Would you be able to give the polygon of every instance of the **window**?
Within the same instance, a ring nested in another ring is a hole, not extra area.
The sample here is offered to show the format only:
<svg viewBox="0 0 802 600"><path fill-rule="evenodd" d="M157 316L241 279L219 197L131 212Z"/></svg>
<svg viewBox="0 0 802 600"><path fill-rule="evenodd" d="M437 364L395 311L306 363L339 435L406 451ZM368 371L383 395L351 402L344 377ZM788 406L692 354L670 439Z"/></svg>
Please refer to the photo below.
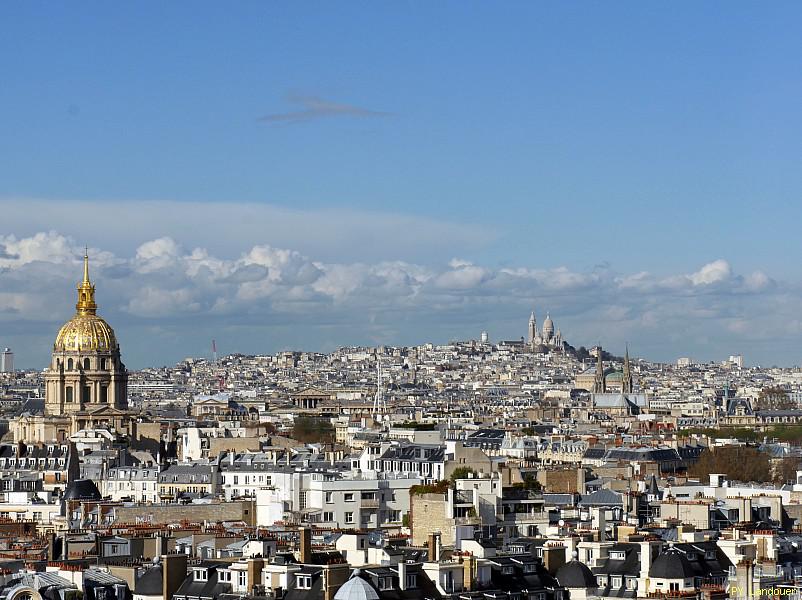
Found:
<svg viewBox="0 0 802 600"><path fill-rule="evenodd" d="M353 502L354 500L354 493L345 493L344 496L344 500L347 502Z"/></svg>
<svg viewBox="0 0 802 600"><path fill-rule="evenodd" d="M354 522L354 513L352 512L346 512L345 515L345 522L348 524L353 524Z"/></svg>
<svg viewBox="0 0 802 600"><path fill-rule="evenodd" d="M413 589L417 587L417 574L407 574L406 579L406 585L407 589Z"/></svg>
<svg viewBox="0 0 802 600"><path fill-rule="evenodd" d="M71 386L67 386L65 390L65 401L69 403L73 403L73 387Z"/></svg>
<svg viewBox="0 0 802 600"><path fill-rule="evenodd" d="M73 359L71 358L69 358L67 364L67 369L71 371L72 369L73 371Z"/></svg>
<svg viewBox="0 0 802 600"><path fill-rule="evenodd" d="M244 571L240 571L238 574L238 585L242 588L246 587L247 585L247 573Z"/></svg>
<svg viewBox="0 0 802 600"><path fill-rule="evenodd" d="M104 385L103 384L100 388L100 397L99 401L102 403L107 403L108 401L108 386Z"/></svg>
<svg viewBox="0 0 802 600"><path fill-rule="evenodd" d="M332 512L324 512L323 515L323 521L326 522L330 522L334 521L334 513Z"/></svg>
<svg viewBox="0 0 802 600"><path fill-rule="evenodd" d="M193 574L194 576L194 580L197 581L207 581L208 578L207 573L204 569L196 569Z"/></svg>
<svg viewBox="0 0 802 600"><path fill-rule="evenodd" d="M91 402L91 387L89 386L84 386L82 390L82 402L87 403Z"/></svg>
<svg viewBox="0 0 802 600"><path fill-rule="evenodd" d="M622 577L620 576L613 576L611 579L611 586L617 588L621 587L622 583Z"/></svg>
<svg viewBox="0 0 802 600"><path fill-rule="evenodd" d="M299 589L311 589L312 585L312 580L311 575L297 575L296 578L296 587Z"/></svg>
<svg viewBox="0 0 802 600"><path fill-rule="evenodd" d="M85 370L90 370L90 360L89 358L85 358L84 361L83 366Z"/></svg>
<svg viewBox="0 0 802 600"><path fill-rule="evenodd" d="M392 590L393 588L392 581L392 577L379 577L379 590L382 591Z"/></svg>
<svg viewBox="0 0 802 600"><path fill-rule="evenodd" d="M513 574L514 570L512 566L503 566L502 569L502 574Z"/></svg>
<svg viewBox="0 0 802 600"><path fill-rule="evenodd" d="M325 502L328 503L332 503L333 501L333 496L332 492L325 492Z"/></svg>

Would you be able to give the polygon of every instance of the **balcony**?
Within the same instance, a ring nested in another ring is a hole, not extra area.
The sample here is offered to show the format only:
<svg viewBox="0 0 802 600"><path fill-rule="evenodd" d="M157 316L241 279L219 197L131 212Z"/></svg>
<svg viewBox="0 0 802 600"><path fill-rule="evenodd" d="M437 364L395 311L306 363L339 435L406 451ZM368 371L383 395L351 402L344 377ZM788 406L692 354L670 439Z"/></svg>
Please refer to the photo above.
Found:
<svg viewBox="0 0 802 600"><path fill-rule="evenodd" d="M375 499L362 499L360 505L361 509L378 509L380 505L379 500Z"/></svg>
<svg viewBox="0 0 802 600"><path fill-rule="evenodd" d="M543 524L548 523L548 513L544 512L511 512L509 513L505 513L503 517L504 522L508 524L521 523L534 523Z"/></svg>

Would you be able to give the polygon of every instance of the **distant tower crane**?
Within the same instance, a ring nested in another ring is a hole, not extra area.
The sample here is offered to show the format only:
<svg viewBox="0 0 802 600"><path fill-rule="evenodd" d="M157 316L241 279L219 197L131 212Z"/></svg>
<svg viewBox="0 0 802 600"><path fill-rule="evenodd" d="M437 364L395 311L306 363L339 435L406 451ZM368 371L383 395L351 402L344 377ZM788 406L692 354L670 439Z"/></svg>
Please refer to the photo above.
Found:
<svg viewBox="0 0 802 600"><path fill-rule="evenodd" d="M387 409L386 400L384 396L383 389L381 358L377 356L377 390L374 399L373 412L374 420L380 420L387 416Z"/></svg>

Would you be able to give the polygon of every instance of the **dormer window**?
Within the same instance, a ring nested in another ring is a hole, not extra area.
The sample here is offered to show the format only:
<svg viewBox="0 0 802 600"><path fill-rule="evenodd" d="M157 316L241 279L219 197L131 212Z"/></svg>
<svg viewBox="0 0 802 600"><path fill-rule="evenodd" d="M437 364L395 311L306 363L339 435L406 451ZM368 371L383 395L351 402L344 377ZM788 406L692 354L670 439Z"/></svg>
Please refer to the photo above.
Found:
<svg viewBox="0 0 802 600"><path fill-rule="evenodd" d="M413 589L417 587L417 574L407 574L406 577L406 588L409 589Z"/></svg>
<svg viewBox="0 0 802 600"><path fill-rule="evenodd" d="M511 566L503 566L502 569L502 574L513 574L514 570L515 569Z"/></svg>
<svg viewBox="0 0 802 600"><path fill-rule="evenodd" d="M195 577L193 577L195 581L207 581L208 579L208 574L206 570L204 569L195 569L193 575Z"/></svg>
<svg viewBox="0 0 802 600"><path fill-rule="evenodd" d="M379 577L379 590L382 591L393 590L393 577Z"/></svg>
<svg viewBox="0 0 802 600"><path fill-rule="evenodd" d="M621 551L615 550L617 551L611 551L609 554L609 558L613 560L623 560L627 557L625 551Z"/></svg>
<svg viewBox="0 0 802 600"><path fill-rule="evenodd" d="M296 587L299 589L307 589L305 590L311 589L312 585L312 579L311 575L297 575L296 578Z"/></svg>

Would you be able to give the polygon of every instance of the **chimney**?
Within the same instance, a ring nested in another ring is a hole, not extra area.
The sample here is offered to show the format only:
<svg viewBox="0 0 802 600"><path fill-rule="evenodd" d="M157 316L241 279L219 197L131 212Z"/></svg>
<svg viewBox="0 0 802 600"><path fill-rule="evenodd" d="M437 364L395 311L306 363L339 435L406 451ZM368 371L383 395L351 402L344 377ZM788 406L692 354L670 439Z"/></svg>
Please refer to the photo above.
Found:
<svg viewBox="0 0 802 600"><path fill-rule="evenodd" d="M557 570L566 563L566 555L565 546L561 543L556 544L550 543L543 547L543 563L545 568L552 576L556 574Z"/></svg>
<svg viewBox="0 0 802 600"><path fill-rule="evenodd" d="M476 558L471 554L463 560L463 589L468 592L472 591L474 582L476 575Z"/></svg>
<svg viewBox="0 0 802 600"><path fill-rule="evenodd" d="M428 562L439 562L441 551L441 536L440 532L430 532L428 539Z"/></svg>
<svg viewBox="0 0 802 600"><path fill-rule="evenodd" d="M339 589L349 578L351 571L349 564L333 564L324 567L323 576L323 600L333 600L336 593Z"/></svg>
<svg viewBox="0 0 802 600"><path fill-rule="evenodd" d="M744 558L736 566L736 585L738 589L738 593L740 597L748 598L752 598L754 594L753 581L753 564L751 560Z"/></svg>
<svg viewBox="0 0 802 600"><path fill-rule="evenodd" d="M602 507L592 507L591 512L592 528L598 530L598 541L605 541L606 523L606 509Z"/></svg>
<svg viewBox="0 0 802 600"><path fill-rule="evenodd" d="M309 564L311 560L311 529L305 527L299 529L300 540L299 545L300 554L299 559L302 564Z"/></svg>
<svg viewBox="0 0 802 600"><path fill-rule="evenodd" d="M47 558L48 562L54 562L58 557L56 551L56 542L57 540L55 532L50 532L47 537L48 539Z"/></svg>
<svg viewBox="0 0 802 600"><path fill-rule="evenodd" d="M163 568L163 597L165 600L173 598L176 592L187 577L187 554L179 553L181 554L168 554L161 557Z"/></svg>
<svg viewBox="0 0 802 600"><path fill-rule="evenodd" d="M647 541L639 542L640 574L640 579L645 580L648 578L649 570L651 566L652 558L652 544Z"/></svg>
<svg viewBox="0 0 802 600"><path fill-rule="evenodd" d="M618 541L623 542L627 541L630 535L634 534L636 530L635 526L627 525L618 525L616 528L616 536Z"/></svg>
<svg viewBox="0 0 802 600"><path fill-rule="evenodd" d="M255 586L261 584L262 573L264 566L264 559L260 557L261 558L250 558L247 563L248 593L252 592Z"/></svg>
<svg viewBox="0 0 802 600"><path fill-rule="evenodd" d="M407 586L406 578L407 570L407 566L406 561L402 559L398 564L398 568L399 588L401 591L405 591Z"/></svg>

